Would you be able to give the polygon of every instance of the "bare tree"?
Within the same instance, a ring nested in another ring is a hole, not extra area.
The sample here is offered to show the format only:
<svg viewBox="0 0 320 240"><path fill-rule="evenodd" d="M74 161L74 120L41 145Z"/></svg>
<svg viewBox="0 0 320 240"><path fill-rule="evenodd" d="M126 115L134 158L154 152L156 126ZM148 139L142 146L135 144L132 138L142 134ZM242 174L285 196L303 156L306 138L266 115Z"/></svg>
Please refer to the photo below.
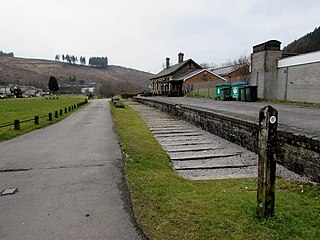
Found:
<svg viewBox="0 0 320 240"><path fill-rule="evenodd" d="M218 65L214 63L201 63L200 66L205 69L213 69L218 67Z"/></svg>
<svg viewBox="0 0 320 240"><path fill-rule="evenodd" d="M250 72L251 60L251 56L246 54L242 54L237 58L233 60L229 60L224 63L221 64L221 67L232 66L234 71L240 77L240 81L248 82L250 78Z"/></svg>

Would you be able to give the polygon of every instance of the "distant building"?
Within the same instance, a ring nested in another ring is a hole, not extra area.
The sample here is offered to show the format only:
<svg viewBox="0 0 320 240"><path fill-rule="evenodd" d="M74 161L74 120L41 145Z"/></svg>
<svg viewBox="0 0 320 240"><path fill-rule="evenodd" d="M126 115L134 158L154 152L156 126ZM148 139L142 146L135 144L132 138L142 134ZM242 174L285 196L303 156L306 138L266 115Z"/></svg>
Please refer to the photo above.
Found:
<svg viewBox="0 0 320 240"><path fill-rule="evenodd" d="M41 90L43 89L36 88L32 86L25 86L24 88L24 92L23 96L26 97L38 97L42 96L43 91Z"/></svg>
<svg viewBox="0 0 320 240"><path fill-rule="evenodd" d="M212 72L221 77L222 77L227 80L228 83L241 82L248 82L250 79L250 66L247 64L241 64L243 65L238 64L240 65L235 65L227 66L219 68L211 69Z"/></svg>
<svg viewBox="0 0 320 240"><path fill-rule="evenodd" d="M81 92L82 94L86 94L93 93L95 89L94 87L87 87L85 88L81 88Z"/></svg>
<svg viewBox="0 0 320 240"><path fill-rule="evenodd" d="M252 61L251 85L258 85L258 98L267 99L316 103L320 103L320 51L313 52L290 57L286 54L283 54L280 48L281 42L276 40L271 40L257 45L253 47L253 52L251 57Z"/></svg>
<svg viewBox="0 0 320 240"><path fill-rule="evenodd" d="M10 89L10 85L6 85L8 84L4 85L0 85L0 94L4 96L10 95L11 93Z"/></svg>
<svg viewBox="0 0 320 240"><path fill-rule="evenodd" d="M184 54L179 52L178 57L178 63L174 65L170 66L170 58L166 58L166 67L156 75L149 80L151 80L152 92L155 95L179 96L183 95L183 82L174 80L186 74L203 68L191 59L185 60L184 62Z"/></svg>
<svg viewBox="0 0 320 240"><path fill-rule="evenodd" d="M181 76L175 79L170 80L173 82L179 82L182 84L183 88L183 94L185 95L189 93L190 92L195 91L195 87L198 86L204 86L204 87L209 89L211 88L215 88L215 85L221 83L225 83L228 81L227 80L211 71L207 69L200 69L188 73Z"/></svg>

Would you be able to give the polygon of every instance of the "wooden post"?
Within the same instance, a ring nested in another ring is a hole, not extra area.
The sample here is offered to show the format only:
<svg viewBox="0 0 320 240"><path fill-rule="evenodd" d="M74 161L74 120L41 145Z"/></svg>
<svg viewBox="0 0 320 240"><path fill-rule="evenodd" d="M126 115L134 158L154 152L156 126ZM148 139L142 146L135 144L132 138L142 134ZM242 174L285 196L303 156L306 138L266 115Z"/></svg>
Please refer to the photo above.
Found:
<svg viewBox="0 0 320 240"><path fill-rule="evenodd" d="M59 114L60 116L63 115L63 110L61 108Z"/></svg>
<svg viewBox="0 0 320 240"><path fill-rule="evenodd" d="M58 111L55 111L55 118L58 118Z"/></svg>
<svg viewBox="0 0 320 240"><path fill-rule="evenodd" d="M274 212L275 192L275 176L276 172L275 149L277 140L277 136L278 114L277 110L268 105L260 110L259 119L259 125L258 148L259 161L258 170L258 180L257 203L257 214L260 220L263 220L269 217L273 216Z"/></svg>
<svg viewBox="0 0 320 240"><path fill-rule="evenodd" d="M14 130L20 130L20 121L18 120L14 120Z"/></svg>
<svg viewBox="0 0 320 240"><path fill-rule="evenodd" d="M71 107L69 105L68 109L69 113L71 111Z"/></svg>
<svg viewBox="0 0 320 240"><path fill-rule="evenodd" d="M39 116L36 116L35 115L34 120L35 125L39 125Z"/></svg>
<svg viewBox="0 0 320 240"><path fill-rule="evenodd" d="M66 107L64 112L67 113L68 112L67 109Z"/></svg>
<svg viewBox="0 0 320 240"><path fill-rule="evenodd" d="M48 121L52 121L52 113L49 113L48 116Z"/></svg>

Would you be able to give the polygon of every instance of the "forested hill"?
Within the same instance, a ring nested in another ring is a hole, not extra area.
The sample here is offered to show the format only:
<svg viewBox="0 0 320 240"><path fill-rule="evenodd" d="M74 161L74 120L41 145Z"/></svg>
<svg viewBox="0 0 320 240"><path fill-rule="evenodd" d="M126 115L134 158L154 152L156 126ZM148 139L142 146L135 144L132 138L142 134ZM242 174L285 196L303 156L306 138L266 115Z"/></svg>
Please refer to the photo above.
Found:
<svg viewBox="0 0 320 240"><path fill-rule="evenodd" d="M48 85L49 76L54 76L58 80L59 84L85 84L95 83L100 84L111 84L114 86L125 86L128 91L141 91L148 88L150 84L150 78L154 75L149 73L129 68L118 66L109 65L106 69L99 69L92 67L55 61L36 59L30 59L2 56L0 59L0 83L8 83L23 85L29 85L46 89Z"/></svg>
<svg viewBox="0 0 320 240"><path fill-rule="evenodd" d="M309 33L297 40L289 44L285 47L284 46L283 52L288 54L289 53L296 53L301 54L316 51L320 50L320 27L316 27L314 31Z"/></svg>

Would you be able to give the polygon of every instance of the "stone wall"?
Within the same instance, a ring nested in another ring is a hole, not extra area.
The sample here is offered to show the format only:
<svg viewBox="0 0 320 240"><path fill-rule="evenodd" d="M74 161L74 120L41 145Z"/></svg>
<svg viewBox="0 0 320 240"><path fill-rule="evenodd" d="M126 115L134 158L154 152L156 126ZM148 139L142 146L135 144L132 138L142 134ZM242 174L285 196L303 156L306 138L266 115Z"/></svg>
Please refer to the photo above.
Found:
<svg viewBox="0 0 320 240"><path fill-rule="evenodd" d="M142 103L161 110L185 120L209 132L241 146L253 152L257 153L258 151L257 145L258 133L258 124L250 121L202 110L187 106L170 104L150 99L142 98L135 98L135 101ZM316 182L320 183L320 138L316 139L311 137L303 136L283 130L278 130L278 141L276 154L276 158L278 163L299 174L308 177L310 181Z"/></svg>

